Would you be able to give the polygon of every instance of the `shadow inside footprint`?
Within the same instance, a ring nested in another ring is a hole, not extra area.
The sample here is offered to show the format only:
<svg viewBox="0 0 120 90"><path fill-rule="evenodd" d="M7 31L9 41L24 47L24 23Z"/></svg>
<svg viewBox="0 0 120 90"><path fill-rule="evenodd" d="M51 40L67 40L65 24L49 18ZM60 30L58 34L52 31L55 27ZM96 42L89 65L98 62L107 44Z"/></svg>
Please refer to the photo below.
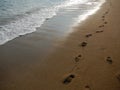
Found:
<svg viewBox="0 0 120 90"><path fill-rule="evenodd" d="M65 78L63 82L63 84L68 84L73 80L71 79L75 78L75 75L71 74Z"/></svg>
<svg viewBox="0 0 120 90"><path fill-rule="evenodd" d="M80 58L81 60L82 55L77 55L79 56L75 57L75 62L79 62Z"/></svg>
<svg viewBox="0 0 120 90"><path fill-rule="evenodd" d="M75 62L79 62L80 59L77 57L75 57Z"/></svg>
<svg viewBox="0 0 120 90"><path fill-rule="evenodd" d="M103 21L105 21L104 17L102 20Z"/></svg>
<svg viewBox="0 0 120 90"><path fill-rule="evenodd" d="M116 75L116 77L120 83L120 73Z"/></svg>
<svg viewBox="0 0 120 90"><path fill-rule="evenodd" d="M78 57L82 57L81 53L79 56L78 54Z"/></svg>
<svg viewBox="0 0 120 90"><path fill-rule="evenodd" d="M111 57L107 57L106 60L109 64L112 64L113 62Z"/></svg>
<svg viewBox="0 0 120 90"><path fill-rule="evenodd" d="M109 11L107 11L106 10L105 15L109 13Z"/></svg>
<svg viewBox="0 0 120 90"><path fill-rule="evenodd" d="M106 25L100 25L99 28L101 28L105 26Z"/></svg>
<svg viewBox="0 0 120 90"><path fill-rule="evenodd" d="M88 37L87 38L91 36L92 36L92 34L88 34L84 37Z"/></svg>
<svg viewBox="0 0 120 90"><path fill-rule="evenodd" d="M80 46L84 47L87 46L87 42L82 42Z"/></svg>
<svg viewBox="0 0 120 90"><path fill-rule="evenodd" d="M107 24L109 22L104 22L104 24Z"/></svg>
<svg viewBox="0 0 120 90"><path fill-rule="evenodd" d="M96 31L96 33L100 33L104 31L102 30L98 31Z"/></svg>
<svg viewBox="0 0 120 90"><path fill-rule="evenodd" d="M85 88L85 90L91 90L90 86L88 85L86 85Z"/></svg>
<svg viewBox="0 0 120 90"><path fill-rule="evenodd" d="M105 18L104 14L102 17L103 18Z"/></svg>

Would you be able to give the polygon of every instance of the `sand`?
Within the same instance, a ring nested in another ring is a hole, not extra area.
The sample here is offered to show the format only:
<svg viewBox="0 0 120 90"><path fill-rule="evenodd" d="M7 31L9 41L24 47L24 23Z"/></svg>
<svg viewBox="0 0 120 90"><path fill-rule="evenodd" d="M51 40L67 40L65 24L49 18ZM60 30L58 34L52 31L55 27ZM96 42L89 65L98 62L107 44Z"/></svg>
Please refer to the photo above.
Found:
<svg viewBox="0 0 120 90"><path fill-rule="evenodd" d="M81 23L77 26L73 28L74 32L71 33L66 39L59 42L59 45L57 45L57 49L47 58L39 63L35 64L34 69L33 67L33 63L27 70L23 64L23 69L25 69L26 70L13 69L9 69L12 71L7 72L4 76L0 76L4 78L3 79L1 78L0 87L0 90L120 90L120 54L119 56L120 50L120 27L119 22L120 24L120 17L119 19L120 14L119 10L120 6L120 0L107 0L107 1L96 14L92 15L86 20ZM37 58L34 58L39 60L39 57L34 56ZM4 77L7 77L6 80ZM2 71L5 73L4 70ZM9 82L6 81L9 80Z"/></svg>
<svg viewBox="0 0 120 90"><path fill-rule="evenodd" d="M77 27L74 27L75 32L71 33L65 42L61 44L58 49L52 56L48 58L47 64L48 66L45 70L44 75L46 71L46 76L46 82L48 82L47 79L50 83L46 83L46 86L47 87L51 89L48 89L51 90L120 90L120 81L119 77L120 69L120 36L119 38L120 31L120 27L119 22L120 24L120 17L119 19L120 13L119 11L120 5L119 6L120 1L118 0L107 0L107 1L98 12L94 15L93 15ZM49 77L52 78L48 79ZM75 75L74 76L74 77L71 76ZM45 89L43 90L49 90Z"/></svg>

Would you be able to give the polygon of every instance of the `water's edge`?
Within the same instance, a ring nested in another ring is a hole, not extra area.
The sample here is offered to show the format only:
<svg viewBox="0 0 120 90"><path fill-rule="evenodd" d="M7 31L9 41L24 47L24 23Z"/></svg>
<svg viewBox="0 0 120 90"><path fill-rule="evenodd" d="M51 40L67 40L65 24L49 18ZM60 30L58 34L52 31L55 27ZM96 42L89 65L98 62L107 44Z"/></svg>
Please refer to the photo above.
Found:
<svg viewBox="0 0 120 90"><path fill-rule="evenodd" d="M86 2L88 3L79 2L79 0L76 0L76 2L73 2L73 0L70 0L70 2L66 2L63 4L51 7L49 9L47 8L41 9L43 10L36 9L36 13L35 11L34 13L28 12L22 17L18 15L17 17L20 17L20 19L13 20L8 24L4 25L0 25L0 45L2 45L13 39L22 35L25 35L30 33L35 32L37 27L41 27L41 25L43 25L45 21L49 19L55 17L53 16L59 15L59 12L62 8L62 10L66 9L64 10L69 10L69 8L76 8L76 7L73 6L77 6L77 8L78 9L78 7L80 7L79 9L81 9L81 10L79 13L78 11L73 9L73 13L77 14L72 16L74 17L67 18L70 19L75 19L71 22L79 23L86 19L88 16L94 14L100 7L104 2L103 0L100 4L100 1L99 4L96 2ZM84 8L84 10L82 10L82 8ZM81 5L81 8L80 6L78 5ZM83 7L84 6L85 6L87 7ZM86 8L86 12L85 10ZM95 7L92 7L93 6Z"/></svg>

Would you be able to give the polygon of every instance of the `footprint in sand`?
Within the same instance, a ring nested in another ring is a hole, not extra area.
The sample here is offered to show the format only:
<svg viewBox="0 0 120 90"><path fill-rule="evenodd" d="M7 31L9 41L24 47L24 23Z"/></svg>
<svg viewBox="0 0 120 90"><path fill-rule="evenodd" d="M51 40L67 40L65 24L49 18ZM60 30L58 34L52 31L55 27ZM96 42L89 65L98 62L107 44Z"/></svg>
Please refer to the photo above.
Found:
<svg viewBox="0 0 120 90"><path fill-rule="evenodd" d="M105 21L104 17L102 20L103 21Z"/></svg>
<svg viewBox="0 0 120 90"><path fill-rule="evenodd" d="M109 22L104 22L104 24L107 24Z"/></svg>
<svg viewBox="0 0 120 90"><path fill-rule="evenodd" d="M105 12L104 15L107 15L109 12L109 10Z"/></svg>
<svg viewBox="0 0 120 90"><path fill-rule="evenodd" d="M105 18L104 14L102 17L103 18Z"/></svg>
<svg viewBox="0 0 120 90"><path fill-rule="evenodd" d="M116 76L116 77L120 83L120 74L119 72Z"/></svg>
<svg viewBox="0 0 120 90"><path fill-rule="evenodd" d="M110 65L111 63L112 65L113 61L111 57L107 57L106 60Z"/></svg>
<svg viewBox="0 0 120 90"><path fill-rule="evenodd" d="M96 33L100 33L104 31L103 30L100 30L96 31Z"/></svg>
<svg viewBox="0 0 120 90"><path fill-rule="evenodd" d="M88 34L84 36L88 38L91 37L92 35L93 34Z"/></svg>
<svg viewBox="0 0 120 90"><path fill-rule="evenodd" d="M85 90L91 90L90 86L88 85L86 85L85 88Z"/></svg>
<svg viewBox="0 0 120 90"><path fill-rule="evenodd" d="M109 12L110 11L106 11L105 14L108 14Z"/></svg>
<svg viewBox="0 0 120 90"><path fill-rule="evenodd" d="M81 60L82 55L81 54L76 57L75 58L75 62L79 62L80 58Z"/></svg>
<svg viewBox="0 0 120 90"><path fill-rule="evenodd" d="M83 42L79 45L82 47L83 47L87 46L87 42Z"/></svg>
<svg viewBox="0 0 120 90"><path fill-rule="evenodd" d="M67 84L66 85L70 83L72 80L73 78L74 80L75 76L74 74L70 74L70 75L66 77L63 81L63 84Z"/></svg>
<svg viewBox="0 0 120 90"><path fill-rule="evenodd" d="M104 25L100 25L99 28L105 27L104 26Z"/></svg>

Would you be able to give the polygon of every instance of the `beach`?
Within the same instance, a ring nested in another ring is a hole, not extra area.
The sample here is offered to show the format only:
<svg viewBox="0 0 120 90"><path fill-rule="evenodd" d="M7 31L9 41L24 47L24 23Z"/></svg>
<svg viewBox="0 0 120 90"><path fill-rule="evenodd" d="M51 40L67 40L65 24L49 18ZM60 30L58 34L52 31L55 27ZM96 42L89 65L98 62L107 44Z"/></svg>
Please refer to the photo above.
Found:
<svg viewBox="0 0 120 90"><path fill-rule="evenodd" d="M18 38L0 47L0 55L1 53L0 62L0 90L120 90L120 35L119 37L120 31L120 17L119 19L120 14L119 10L120 6L120 0L107 0L95 14L91 15L85 20L82 23L78 24L72 28L74 30L67 37L63 38L57 42L53 45L54 40L50 43L44 41L52 39L46 36L46 39L43 39L44 33L43 36L39 36L39 31L24 37ZM38 42L35 44L34 40L41 40L42 44ZM28 48L31 47L26 44L28 42L30 46L34 43L33 48ZM30 38L34 41L29 43L29 40ZM38 36L35 38L32 36ZM22 44L19 42L24 42ZM62 27L56 27L61 28Z"/></svg>

